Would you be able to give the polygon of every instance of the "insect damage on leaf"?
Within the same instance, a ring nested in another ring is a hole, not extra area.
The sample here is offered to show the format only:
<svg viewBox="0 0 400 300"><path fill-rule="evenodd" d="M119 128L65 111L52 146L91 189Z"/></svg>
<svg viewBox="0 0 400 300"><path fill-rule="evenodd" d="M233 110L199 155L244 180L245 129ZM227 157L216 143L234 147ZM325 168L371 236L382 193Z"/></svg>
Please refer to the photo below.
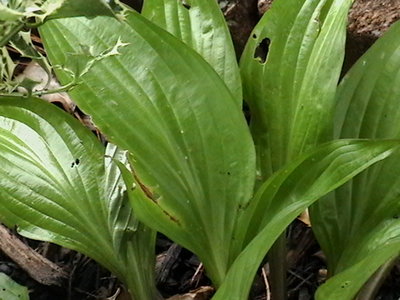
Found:
<svg viewBox="0 0 400 300"><path fill-rule="evenodd" d="M139 185L140 187L147 197L156 203L157 203L156 199L153 192L152 192L150 187L147 187L139 178L135 172L132 172L133 175L135 180Z"/></svg>
<svg viewBox="0 0 400 300"><path fill-rule="evenodd" d="M244 210L246 210L249 205L250 205L250 201L245 202L247 203L240 203L237 208L237 211Z"/></svg>
<svg viewBox="0 0 400 300"><path fill-rule="evenodd" d="M140 186L141 190L145 193L146 196L158 206L159 206L163 213L168 216L170 220L180 225L180 221L175 217L168 212L160 206L157 200L161 199L160 198L160 196L156 195L151 189L151 188L147 186L142 182L134 171L132 171L132 173L136 183ZM136 184L135 186L131 188L134 189L136 188Z"/></svg>
<svg viewBox="0 0 400 300"><path fill-rule="evenodd" d="M181 3L183 7L189 10L191 7L191 6L188 2L187 0L181 0Z"/></svg>
<svg viewBox="0 0 400 300"><path fill-rule="evenodd" d="M347 288L350 284L350 282L348 281L346 281L342 283L341 288Z"/></svg>
<svg viewBox="0 0 400 300"><path fill-rule="evenodd" d="M75 161L74 160L71 164L71 168L75 167L73 166L78 166L80 163L80 159L76 158Z"/></svg>
<svg viewBox="0 0 400 300"><path fill-rule="evenodd" d="M175 217L173 216L165 210L163 209L162 208L163 213L167 215L170 219L172 221L178 224L179 226L180 224L179 220Z"/></svg>
<svg viewBox="0 0 400 300"><path fill-rule="evenodd" d="M269 38L264 38L258 45L255 50L254 54L254 58L258 60L262 64L266 62L268 54L269 48L271 42ZM252 37L256 37L255 33Z"/></svg>

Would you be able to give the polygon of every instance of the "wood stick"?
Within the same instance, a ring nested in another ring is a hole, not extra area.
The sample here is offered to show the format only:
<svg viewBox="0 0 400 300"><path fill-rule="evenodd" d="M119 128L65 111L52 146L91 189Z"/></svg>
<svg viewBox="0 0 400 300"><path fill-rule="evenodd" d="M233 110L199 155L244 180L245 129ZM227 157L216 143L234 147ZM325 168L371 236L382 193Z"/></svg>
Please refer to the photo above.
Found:
<svg viewBox="0 0 400 300"><path fill-rule="evenodd" d="M40 283L46 285L55 285L60 286L65 278L67 278L67 273L60 267L54 263L42 256L20 240L20 239L10 232L4 225L0 224L0 251L2 251L25 271L35 280Z"/></svg>

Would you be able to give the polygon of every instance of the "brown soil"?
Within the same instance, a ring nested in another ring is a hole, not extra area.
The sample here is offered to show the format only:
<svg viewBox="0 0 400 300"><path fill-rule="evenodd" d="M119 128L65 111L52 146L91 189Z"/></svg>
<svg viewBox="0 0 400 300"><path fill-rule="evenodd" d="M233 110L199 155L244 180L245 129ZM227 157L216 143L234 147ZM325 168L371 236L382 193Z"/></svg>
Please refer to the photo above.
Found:
<svg viewBox="0 0 400 300"><path fill-rule="evenodd" d="M361 55L389 28L391 24L400 19L400 0L359 0L354 3L349 15L348 38L346 48L346 57L343 70L344 72L348 70Z"/></svg>
<svg viewBox="0 0 400 300"><path fill-rule="evenodd" d="M369 36L376 39L380 36L396 21L400 19L400 0L359 0L354 3L349 15L349 24L348 29L353 35L364 36Z"/></svg>

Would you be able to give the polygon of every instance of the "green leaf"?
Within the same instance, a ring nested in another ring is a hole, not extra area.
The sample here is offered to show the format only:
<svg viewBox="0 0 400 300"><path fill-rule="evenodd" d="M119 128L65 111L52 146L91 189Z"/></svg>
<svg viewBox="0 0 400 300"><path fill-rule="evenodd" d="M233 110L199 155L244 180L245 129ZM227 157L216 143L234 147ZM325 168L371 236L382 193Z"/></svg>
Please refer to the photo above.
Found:
<svg viewBox="0 0 400 300"><path fill-rule="evenodd" d="M322 145L310 153L304 154L277 172L266 182L259 189L249 207L243 214L238 223L241 228L249 228L248 233L252 231L251 226L256 226L259 232L248 244L235 261L230 269L226 278L212 300L221 300L226 299L243 300L247 298L255 274L265 255L274 242L290 223L294 219L306 208L321 197L344 183L360 172L377 162L391 155L400 145L400 141L375 141L339 140ZM250 223L250 227L246 226L246 222ZM253 220L260 220L258 223Z"/></svg>
<svg viewBox="0 0 400 300"><path fill-rule="evenodd" d="M8 7L1 3L0 4L0 21L7 21L12 22L16 21L20 18L24 16L23 12L17 11L19 10L14 10Z"/></svg>
<svg viewBox="0 0 400 300"><path fill-rule="evenodd" d="M400 154L395 154L387 160L378 164L359 175L350 183L338 190L327 199L319 202L311 209L311 214L314 231L327 257L329 272L333 275L338 274L340 279L336 280L335 276L321 289L334 291L336 282L351 281L354 287L360 287L379 266L385 262L381 253L387 253L387 260L394 253L399 245L394 239L400 236L399 223L397 219L400 214L399 202L400 198ZM353 137L380 139L400 138L399 122L400 112L399 106L400 92L400 23L397 23L380 39L371 48L354 66L345 77L340 84L337 95L338 102L335 135L346 138ZM370 272L365 272L363 268L366 256L370 258L369 268L375 268ZM352 299L344 288L342 299ZM356 277L352 276L357 270L361 273Z"/></svg>
<svg viewBox="0 0 400 300"><path fill-rule="evenodd" d="M75 77L70 75L75 66L70 57L74 54L79 63L90 65L79 78L80 82L70 93L73 98L84 111L92 115L94 121L112 142L131 153L133 169L142 187L148 190L145 204L138 200L132 201L138 218L147 225L165 234L200 257L217 287L224 277L230 264L231 243L238 208L246 205L252 193L255 175L254 148L247 125L240 108L222 80L206 62L190 48L174 37L134 12L129 12L125 23L104 16L92 19L76 18L47 22L40 31L52 65L64 66L56 73L63 84L69 82ZM114 48L118 43L123 44L114 55L103 56L99 55ZM90 56L81 49L90 49ZM150 213L140 207L147 205Z"/></svg>
<svg viewBox="0 0 400 300"><path fill-rule="evenodd" d="M363 257L363 258L356 263L345 270L332 277L316 291L316 300L354 299L364 282L383 264L387 261L396 257L399 256L400 242L396 241Z"/></svg>
<svg viewBox="0 0 400 300"><path fill-rule="evenodd" d="M5 274L4 273L0 273L0 300L29 300L29 296L28 289L25 287L18 284Z"/></svg>
<svg viewBox="0 0 400 300"><path fill-rule="evenodd" d="M0 84L0 91L3 91L10 92L15 88L15 84L12 82L14 72L16 65L11 58L8 51L6 47L1 47L0 52L0 76L2 80Z"/></svg>
<svg viewBox="0 0 400 300"><path fill-rule="evenodd" d="M240 64L243 81L244 98L249 104L252 116L251 127L256 146L259 167L263 181L287 162L319 143L331 140L332 116L335 100L335 93L344 53L347 14L351 1L347 0L324 1L316 0L303 0L301 1L276 1L255 27L247 44Z"/></svg>
<svg viewBox="0 0 400 300"><path fill-rule="evenodd" d="M22 30L24 25L22 22L16 21L1 21L0 19L0 32L2 33L0 37L0 47L4 47L15 34Z"/></svg>
<svg viewBox="0 0 400 300"><path fill-rule="evenodd" d="M250 125L256 148L257 162L258 186L282 167L303 153L326 141L332 140L334 98L343 60L347 17L351 0L295 0L289 1L277 0L257 24L250 36L241 59L240 65L243 81L244 100L250 105L251 121ZM279 299L285 299L285 269L284 257L285 247L284 236L276 242L269 255L270 260L272 293ZM254 236L258 231L253 231Z"/></svg>
<svg viewBox="0 0 400 300"><path fill-rule="evenodd" d="M137 223L133 217L126 193L126 189L118 169L112 161L120 158L120 152L109 146L105 153L104 148L94 135L73 118L57 108L41 100L16 97L0 97L0 162L2 166L0 185L0 220L11 227L15 226L22 235L35 239L49 241L81 252L93 258L117 275L128 287L133 295L141 299L154 300L156 295L153 278L155 233Z"/></svg>
<svg viewBox="0 0 400 300"><path fill-rule="evenodd" d="M0 43L0 47L5 46L10 39L27 24L30 26L35 26L47 19L62 18L80 16L84 16L91 17L101 15L115 17L124 17L118 14L124 9L118 5L118 0L111 1L101 0L86 0L84 1L78 0L5 0L0 3L0 30L1 34Z"/></svg>
<svg viewBox="0 0 400 300"><path fill-rule="evenodd" d="M50 19L59 18L65 18L70 17L83 16L92 17L100 15L114 17L115 15L112 9L106 0L87 0L83 1L79 0L58 0L56 1L45 1L41 8L46 12L46 17Z"/></svg>
<svg viewBox="0 0 400 300"><path fill-rule="evenodd" d="M224 81L233 95L238 105L242 107L242 95L240 75L231 37L226 22L216 0L192 0L188 1L184 0L145 0L142 11L142 15L169 32L191 47L203 57L215 70Z"/></svg>
<svg viewBox="0 0 400 300"><path fill-rule="evenodd" d="M6 0L5 3L0 2L0 21L15 21L33 17L37 17L42 20L43 20L47 17L51 16L52 18L59 17L92 16L103 15L114 16L113 12L106 0L88 0L84 1L76 0L36 0L12 1Z"/></svg>

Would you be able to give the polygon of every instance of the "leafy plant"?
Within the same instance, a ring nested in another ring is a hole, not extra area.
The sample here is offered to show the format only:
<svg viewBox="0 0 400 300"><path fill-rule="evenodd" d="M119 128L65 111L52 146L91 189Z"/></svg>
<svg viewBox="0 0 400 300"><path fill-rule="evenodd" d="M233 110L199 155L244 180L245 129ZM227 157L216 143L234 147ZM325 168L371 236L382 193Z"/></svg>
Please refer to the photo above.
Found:
<svg viewBox="0 0 400 300"><path fill-rule="evenodd" d="M226 25L214 0L196 1L155 0L145 2L143 16L123 7L121 16L78 17L49 20L39 28L48 56L61 83L72 88L68 92L81 108L92 116L96 124L112 143L127 151L125 156L110 146L106 152L90 133L64 113L38 100L6 96L0 101L0 146L3 150L0 159L7 169L1 181L0 218L10 226L17 225L21 233L33 238L51 241L80 251L92 257L115 273L128 287L136 299L158 298L153 281L154 233L158 230L198 255L218 291L213 299L246 299L255 273L263 258L277 238L300 212L371 165L391 155L399 146L398 140L332 140L336 88L343 56L346 20L350 2L342 0L322 1L310 0L285 2L277 1L256 27L241 60L244 96L252 111L250 130L241 110L242 93L239 71ZM143 225L132 218L132 209L125 204L128 196L136 217Z"/></svg>
<svg viewBox="0 0 400 300"><path fill-rule="evenodd" d="M89 0L84 2L77 0L58 0L54 1L40 0L4 0L0 2L0 46L1 50L0 73L2 80L0 87L0 91L9 93L13 92L16 87L20 85L30 90L35 83L29 82L18 83L12 80L15 66L10 58L5 45L8 43L14 48L20 52L22 56L30 58L38 62L48 74L50 79L51 69L46 60L35 48L30 38L30 30L38 26L46 20L52 18L65 17L84 16L91 17L101 15L120 17L121 12L114 11L111 6L115 6L114 1L110 1L110 6L104 0Z"/></svg>
<svg viewBox="0 0 400 300"><path fill-rule="evenodd" d="M385 262L397 257L400 251L399 230L399 170L400 158L397 154L384 162L380 163L359 175L353 180L313 206L311 212L314 230L328 261L328 265L331 275L335 275L320 291L320 299L327 299L327 295L342 299L351 299L370 276ZM400 23L397 23L361 58L342 81L337 92L338 103L335 124L335 135L339 138L356 138L391 139L400 137L398 124L400 91L398 84L400 63L400 43L394 43L400 33ZM373 298L380 274L369 285L369 292L365 291L360 299Z"/></svg>
<svg viewBox="0 0 400 300"><path fill-rule="evenodd" d="M134 12L129 12L124 23L111 18L99 17L93 20L84 18L66 19L48 22L41 29L48 55L54 63L72 71L77 63L82 65L120 40L127 45L119 49L120 55L109 56L95 63L87 73L80 77L81 84L69 93L84 111L93 111L92 118L110 140L131 153L133 169L142 186L146 186L152 199L134 199L132 206L146 205L146 209L137 209L136 213L139 219L144 220L182 245L199 255L214 283L218 286L222 281L232 258L230 246L235 225L236 216L249 200L254 185L254 149L246 122L239 106L223 82L204 60L179 41ZM69 60L70 54L90 45L92 54L76 53L76 60ZM69 72L59 71L58 76L63 83L73 80ZM112 35L114 31L119 32L119 36ZM61 42L63 47L57 48Z"/></svg>
<svg viewBox="0 0 400 300"><path fill-rule="evenodd" d="M305 151L321 143L332 139L332 120L335 100L334 96L344 54L345 30L350 1L298 1L288 8L285 2L277 1L267 14L262 18L253 31L241 60L244 90L244 96L252 112L251 127L258 154L259 172L263 180ZM272 271L279 277L272 277L272 293L276 295L285 293L284 279L286 275L285 237L283 235L272 249L270 261ZM281 18L284 10L285 17Z"/></svg>
<svg viewBox="0 0 400 300"><path fill-rule="evenodd" d="M53 242L81 252L93 258L117 275L129 287L136 287L130 292L139 299L156 299L153 275L155 233L137 222L133 217L119 169L111 160L124 160L124 155L110 144L106 151L100 142L86 129L79 122L57 108L39 99L26 99L19 97L2 97L0 104L1 163L3 167L1 174L1 204L0 219L11 227L16 226L19 232L26 237Z"/></svg>
<svg viewBox="0 0 400 300"><path fill-rule="evenodd" d="M144 5L141 14L151 21L169 32L199 53L213 68L217 73L221 77L236 100L239 107L242 107L242 87L239 70L230 34L223 16L220 11L217 2L213 0L195 1L186 2L184 1L173 1L156 0L152 1L144 1Z"/></svg>

